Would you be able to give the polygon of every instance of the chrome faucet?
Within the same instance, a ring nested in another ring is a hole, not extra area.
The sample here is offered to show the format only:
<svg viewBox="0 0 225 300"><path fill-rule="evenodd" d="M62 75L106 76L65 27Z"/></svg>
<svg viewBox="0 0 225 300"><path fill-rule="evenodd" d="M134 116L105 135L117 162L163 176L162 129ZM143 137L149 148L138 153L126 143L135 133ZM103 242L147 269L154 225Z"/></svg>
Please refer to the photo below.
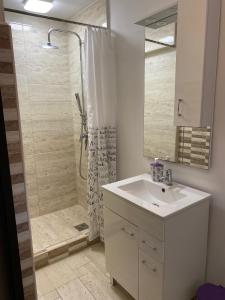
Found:
<svg viewBox="0 0 225 300"><path fill-rule="evenodd" d="M164 176L160 178L160 179L159 181L166 184L166 185L171 186L173 185L172 170L170 169L168 169L164 171Z"/></svg>

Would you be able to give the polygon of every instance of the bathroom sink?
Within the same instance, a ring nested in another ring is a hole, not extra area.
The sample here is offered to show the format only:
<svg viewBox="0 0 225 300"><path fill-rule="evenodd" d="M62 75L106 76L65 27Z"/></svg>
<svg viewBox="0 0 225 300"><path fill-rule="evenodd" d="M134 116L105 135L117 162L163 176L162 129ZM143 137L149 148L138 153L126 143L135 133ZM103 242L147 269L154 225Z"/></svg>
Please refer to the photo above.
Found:
<svg viewBox="0 0 225 300"><path fill-rule="evenodd" d="M120 189L130 194L143 200L144 201L149 202L156 206L167 205L167 204L176 202L185 197L185 194L182 193L182 189L173 188L156 184L146 180L147 179L141 179L128 184L122 185L118 187Z"/></svg>
<svg viewBox="0 0 225 300"><path fill-rule="evenodd" d="M180 184L175 182L172 186L168 186L162 183L158 183L153 181L151 175L147 174L143 174L138 176L129 178L124 180L105 185L103 187L104 190L111 192L124 199L161 217L167 217L189 206L197 204L198 202L210 197L211 195L202 191Z"/></svg>

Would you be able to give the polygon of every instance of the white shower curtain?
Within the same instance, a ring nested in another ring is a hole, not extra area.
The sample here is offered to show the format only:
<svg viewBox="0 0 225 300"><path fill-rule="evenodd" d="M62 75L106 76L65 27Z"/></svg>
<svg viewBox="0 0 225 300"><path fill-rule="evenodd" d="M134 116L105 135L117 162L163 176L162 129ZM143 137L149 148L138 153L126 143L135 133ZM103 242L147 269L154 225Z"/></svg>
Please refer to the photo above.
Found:
<svg viewBox="0 0 225 300"><path fill-rule="evenodd" d="M104 224L103 215L103 197L101 189L102 185L112 182L116 180L116 83L114 50L112 33L108 30L88 28L85 35L85 58L87 98L88 130L89 139L88 156L88 191L87 195L88 205L88 211L90 222L90 228L89 239L92 240L99 237L104 240L103 229Z"/></svg>

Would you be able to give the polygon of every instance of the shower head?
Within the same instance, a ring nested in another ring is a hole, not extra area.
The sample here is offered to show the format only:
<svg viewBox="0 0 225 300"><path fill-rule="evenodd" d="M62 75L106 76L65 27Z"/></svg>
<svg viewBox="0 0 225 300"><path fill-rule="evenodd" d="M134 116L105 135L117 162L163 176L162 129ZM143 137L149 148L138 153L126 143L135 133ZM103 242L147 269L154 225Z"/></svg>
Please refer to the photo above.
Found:
<svg viewBox="0 0 225 300"><path fill-rule="evenodd" d="M47 42L47 43L42 45L42 48L47 49L59 49L59 47L52 44L50 43L52 42Z"/></svg>

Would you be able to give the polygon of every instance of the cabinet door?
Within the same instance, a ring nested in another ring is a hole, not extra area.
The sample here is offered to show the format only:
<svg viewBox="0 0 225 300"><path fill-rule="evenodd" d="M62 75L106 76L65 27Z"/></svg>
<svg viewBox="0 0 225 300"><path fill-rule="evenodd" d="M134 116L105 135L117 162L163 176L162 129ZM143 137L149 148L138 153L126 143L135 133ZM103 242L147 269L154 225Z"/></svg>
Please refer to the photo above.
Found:
<svg viewBox="0 0 225 300"><path fill-rule="evenodd" d="M163 266L158 262L153 259L147 254L141 250L139 250L139 300L162 300L163 276Z"/></svg>
<svg viewBox="0 0 225 300"><path fill-rule="evenodd" d="M105 231L105 243L106 263L108 271L112 277L132 295L136 299L138 299L138 245L137 228L110 210L106 208L104 209Z"/></svg>
<svg viewBox="0 0 225 300"><path fill-rule="evenodd" d="M176 92L174 122L176 126L184 126L203 127L212 125L216 80L217 61L219 34L220 6L220 0L178 0L177 44L176 75Z"/></svg>

